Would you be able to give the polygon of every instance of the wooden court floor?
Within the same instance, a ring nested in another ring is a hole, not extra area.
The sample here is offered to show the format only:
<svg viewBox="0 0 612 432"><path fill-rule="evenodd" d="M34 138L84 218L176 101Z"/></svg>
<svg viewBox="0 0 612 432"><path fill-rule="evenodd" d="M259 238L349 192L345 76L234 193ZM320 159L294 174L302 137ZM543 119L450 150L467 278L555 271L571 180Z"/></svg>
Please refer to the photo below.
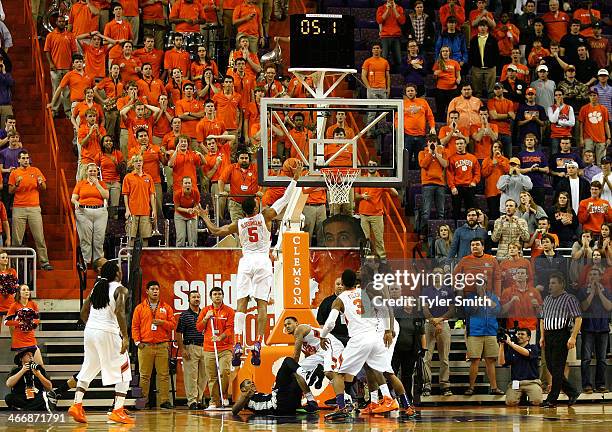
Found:
<svg viewBox="0 0 612 432"><path fill-rule="evenodd" d="M28 423L9 421L7 412L0 413L0 430L32 432L43 431L66 431L77 432L94 431L125 432L130 431L229 432L265 431L272 432L392 432L396 431L421 432L460 432L475 431L498 432L550 432L554 431L583 432L601 432L612 431L612 404L585 404L568 408L560 405L556 410L531 408L475 407L477 406L424 408L419 411L419 418L407 421L394 418L362 416L340 424L330 424L323 421L323 413L287 418L260 418L243 416L235 417L228 413L211 414L177 409L173 411L156 410L135 413L137 424L132 427L106 423L106 414L101 412L87 411L89 423L85 425L76 424L68 416L64 422Z"/></svg>

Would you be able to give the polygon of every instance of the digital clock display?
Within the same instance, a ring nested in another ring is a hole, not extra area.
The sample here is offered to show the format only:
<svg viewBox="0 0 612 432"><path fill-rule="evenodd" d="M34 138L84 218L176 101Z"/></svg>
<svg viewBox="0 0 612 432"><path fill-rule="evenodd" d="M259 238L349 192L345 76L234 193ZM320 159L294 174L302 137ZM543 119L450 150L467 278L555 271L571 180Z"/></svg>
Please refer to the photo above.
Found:
<svg viewBox="0 0 612 432"><path fill-rule="evenodd" d="M354 68L354 16L349 16L326 14L299 14L291 16L291 67L319 68Z"/></svg>

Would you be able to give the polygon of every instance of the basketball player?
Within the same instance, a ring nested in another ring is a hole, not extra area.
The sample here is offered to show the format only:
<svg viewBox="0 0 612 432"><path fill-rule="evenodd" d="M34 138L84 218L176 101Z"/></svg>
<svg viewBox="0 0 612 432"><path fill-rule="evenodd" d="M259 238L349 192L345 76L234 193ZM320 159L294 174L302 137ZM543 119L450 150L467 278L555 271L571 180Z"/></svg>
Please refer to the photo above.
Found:
<svg viewBox="0 0 612 432"><path fill-rule="evenodd" d="M216 236L225 236L238 233L243 255L239 262L237 278L237 305L235 317L235 333L237 337L233 352L232 365L235 367L240 366L243 349L247 306L250 298L255 298L257 305L257 328L258 336L251 351L252 355L251 362L254 366L259 366L261 362L261 345L265 332L267 320L267 308L273 280L272 265L269 255L271 244L271 237L270 230L272 221L284 209L295 189L304 165L300 161L296 161L296 165L293 170L293 179L288 186L283 196L270 207L264 209L261 213L257 213L257 203L253 197L246 198L241 207L247 216L232 223L219 228L210 220L207 207L200 213L209 231Z"/></svg>
<svg viewBox="0 0 612 432"><path fill-rule="evenodd" d="M295 339L293 359L299 363L301 368L307 373L303 377L310 386L320 389L322 385L323 377L327 376L331 381L339 359L344 349L344 345L333 335L328 335L328 341L331 345L324 349L321 346L320 328L314 328L307 324L300 324L296 317L287 317L284 322L284 328L287 334L293 335ZM304 359L300 362L300 353L304 353ZM318 371L325 372L325 376L322 372L319 375Z"/></svg>
<svg viewBox="0 0 612 432"><path fill-rule="evenodd" d="M342 273L342 283L346 288L333 303L331 312L321 332L321 337L325 338L333 329L339 314L343 313L347 322L350 339L343 352L337 371L334 375L332 383L336 397L338 409L324 417L329 420L341 420L347 418L350 413L346 406L344 395L345 382L351 383L363 366L367 363L376 375L381 375L387 368L387 355L385 347L391 346L393 335L389 320L387 320L384 333L384 345L379 343L379 336L377 332L377 320L363 317L362 289L356 289L357 275L353 270L347 269ZM387 385L383 383L380 387L384 403L376 413L382 413L391 411L398 408L391 396ZM327 347L327 340L321 342L323 347Z"/></svg>
<svg viewBox="0 0 612 432"><path fill-rule="evenodd" d="M115 385L115 401L114 408L109 417L110 421L126 424L134 424L135 420L126 414L123 407L131 379L131 371L128 353L129 337L127 326L126 311L127 288L121 286L122 272L114 262L107 262L102 268L100 277L95 284L91 294L85 302L81 311L81 318L86 324L84 335L84 358L82 367L77 377L77 384L74 403L67 412L79 423L88 423L82 404L83 398L91 382L101 370L103 385Z"/></svg>
<svg viewBox="0 0 612 432"><path fill-rule="evenodd" d="M260 415L271 415L288 416L295 415L297 409L301 408L302 395L304 394L308 402L304 409L308 412L314 412L318 410L318 406L308 386L302 377L303 372L297 362L292 357L285 357L281 366L276 375L276 379L271 393L266 394L257 392L256 386L252 380L246 379L240 383L240 394L236 402L232 408L232 413L237 416L241 410L246 408Z"/></svg>

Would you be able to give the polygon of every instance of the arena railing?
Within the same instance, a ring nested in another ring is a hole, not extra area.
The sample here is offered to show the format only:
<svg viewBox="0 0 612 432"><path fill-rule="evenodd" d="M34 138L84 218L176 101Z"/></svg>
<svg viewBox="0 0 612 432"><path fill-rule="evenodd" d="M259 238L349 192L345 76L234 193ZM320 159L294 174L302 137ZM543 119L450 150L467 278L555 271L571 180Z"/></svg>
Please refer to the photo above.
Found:
<svg viewBox="0 0 612 432"><path fill-rule="evenodd" d="M27 247L4 247L3 245L2 250L8 253L9 259L9 267L14 268L17 273L17 277L20 283L27 284L31 289L33 298L36 294L37 278L37 254L34 249Z"/></svg>
<svg viewBox="0 0 612 432"><path fill-rule="evenodd" d="M387 222L385 225L391 227L391 231L395 236L402 251L402 256L404 260L408 259L409 253L407 241L408 237L407 235L408 231L399 211L392 198L387 194L383 194L384 198L383 202L384 206L384 216Z"/></svg>
<svg viewBox="0 0 612 432"><path fill-rule="evenodd" d="M75 217L72 204L70 199L71 195L67 182L66 175L64 169L60 169L60 174L58 180L58 194L60 203L59 207L60 213L60 224L68 228L64 237L66 246L66 250L70 252L71 266L71 270L76 273L77 269L77 237Z"/></svg>

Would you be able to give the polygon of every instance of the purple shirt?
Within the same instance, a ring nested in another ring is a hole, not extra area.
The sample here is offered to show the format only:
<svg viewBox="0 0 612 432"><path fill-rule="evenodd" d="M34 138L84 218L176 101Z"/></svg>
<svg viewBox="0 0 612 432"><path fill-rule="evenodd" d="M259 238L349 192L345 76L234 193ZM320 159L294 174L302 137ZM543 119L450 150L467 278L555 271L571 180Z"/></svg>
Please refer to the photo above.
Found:
<svg viewBox="0 0 612 432"><path fill-rule="evenodd" d="M6 147L0 151L0 162L4 169L12 167L19 167L18 156L20 152L24 150L28 151L22 147L13 149ZM8 184L10 173L3 173L3 180L4 184Z"/></svg>
<svg viewBox="0 0 612 432"><path fill-rule="evenodd" d="M524 150L517 155L521 162L521 168L529 168L536 164L541 168L548 167L548 159L546 155L541 151L537 150L533 152L529 152ZM540 172L530 172L525 174L532 180L533 187L544 187L544 173Z"/></svg>

